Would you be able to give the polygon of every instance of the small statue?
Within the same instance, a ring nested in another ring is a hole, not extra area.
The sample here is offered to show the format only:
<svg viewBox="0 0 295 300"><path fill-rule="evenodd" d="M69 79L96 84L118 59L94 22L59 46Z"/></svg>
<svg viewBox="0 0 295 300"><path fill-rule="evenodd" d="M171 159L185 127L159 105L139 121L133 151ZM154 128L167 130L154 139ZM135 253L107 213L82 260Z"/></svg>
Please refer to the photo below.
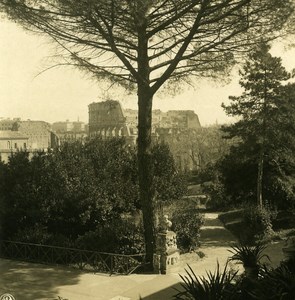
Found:
<svg viewBox="0 0 295 300"><path fill-rule="evenodd" d="M166 232L171 228L172 224L172 222L168 219L168 215L164 215L161 219L160 226L161 231Z"/></svg>

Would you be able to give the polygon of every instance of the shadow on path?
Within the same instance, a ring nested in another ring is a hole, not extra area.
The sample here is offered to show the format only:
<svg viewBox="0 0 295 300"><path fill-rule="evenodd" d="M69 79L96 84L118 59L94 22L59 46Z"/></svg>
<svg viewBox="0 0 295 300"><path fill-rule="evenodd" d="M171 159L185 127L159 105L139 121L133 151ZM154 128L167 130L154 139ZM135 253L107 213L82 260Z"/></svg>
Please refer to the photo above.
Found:
<svg viewBox="0 0 295 300"><path fill-rule="evenodd" d="M177 291L182 291L183 289L181 285L181 283L178 283L173 285L156 292L145 297L140 298L143 300L151 300L170 299L174 299L174 296L179 292Z"/></svg>
<svg viewBox="0 0 295 300"><path fill-rule="evenodd" d="M230 231L226 229L222 223L218 218L218 214L216 213L205 213L204 220L204 225L201 229L200 241L202 249L203 248L213 246L229 247L234 244L237 243L237 240Z"/></svg>
<svg viewBox="0 0 295 300"><path fill-rule="evenodd" d="M222 223L218 219L218 213L205 213L205 223L201 231L201 246L200 251L204 252L205 256L202 260L194 253L188 254L183 256L184 259L173 273L168 275L155 275L133 274L129 276L111 276L106 275L80 272L69 268L57 267L6 260L0 260L0 269L1 273L0 282L0 294L7 293L13 294L16 300L48 300L57 299L57 294L69 300L108 300L112 299L121 300L126 299L139 300L141 294L141 298L145 300L170 300L181 288L181 279L178 274L185 274L185 269L188 263L192 268L197 276L206 276L206 271L215 271L218 260L222 268L230 254L228 251L232 243L236 242L231 233L224 228Z"/></svg>
<svg viewBox="0 0 295 300"><path fill-rule="evenodd" d="M16 300L30 300L53 299L57 298L58 291L57 290L58 286L63 285L74 285L78 284L80 275L79 271L62 268L43 265L20 262L1 259L0 262L1 275L0 282L0 294L9 293L13 295Z"/></svg>

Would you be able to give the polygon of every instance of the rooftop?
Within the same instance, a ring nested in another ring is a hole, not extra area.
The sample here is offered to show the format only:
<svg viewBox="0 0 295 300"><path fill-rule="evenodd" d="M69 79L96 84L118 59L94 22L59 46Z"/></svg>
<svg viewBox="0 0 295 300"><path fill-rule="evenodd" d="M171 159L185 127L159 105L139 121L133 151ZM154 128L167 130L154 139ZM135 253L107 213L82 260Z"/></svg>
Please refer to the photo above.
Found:
<svg viewBox="0 0 295 300"><path fill-rule="evenodd" d="M28 136L23 133L16 131L6 130L4 131L0 131L0 139L28 139Z"/></svg>

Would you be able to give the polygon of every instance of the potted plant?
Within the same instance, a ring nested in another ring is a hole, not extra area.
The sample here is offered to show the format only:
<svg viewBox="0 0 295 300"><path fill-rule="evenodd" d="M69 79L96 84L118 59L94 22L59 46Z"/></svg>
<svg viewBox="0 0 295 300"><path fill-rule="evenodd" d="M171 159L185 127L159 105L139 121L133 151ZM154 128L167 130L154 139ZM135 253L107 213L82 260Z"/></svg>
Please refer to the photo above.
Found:
<svg viewBox="0 0 295 300"><path fill-rule="evenodd" d="M258 277L259 270L261 266L260 262L262 258L266 257L269 261L270 260L268 256L269 255L263 254L264 249L265 251L266 246L261 244L260 244L253 246L243 245L233 246L231 250L228 250L233 254L229 259L230 261L234 261L241 262L243 265L245 272L245 276L248 278L256 280Z"/></svg>
<svg viewBox="0 0 295 300"><path fill-rule="evenodd" d="M203 300L228 299L237 299L238 295L238 286L234 285L237 271L233 273L228 270L228 261L225 265L224 269L222 271L217 260L217 268L215 272L208 271L206 276L197 276L190 266L188 264L188 269L189 270L185 269L186 275L179 275L183 281L181 284L182 289L174 288L178 293L174 297L175 299L184 300L202 299Z"/></svg>

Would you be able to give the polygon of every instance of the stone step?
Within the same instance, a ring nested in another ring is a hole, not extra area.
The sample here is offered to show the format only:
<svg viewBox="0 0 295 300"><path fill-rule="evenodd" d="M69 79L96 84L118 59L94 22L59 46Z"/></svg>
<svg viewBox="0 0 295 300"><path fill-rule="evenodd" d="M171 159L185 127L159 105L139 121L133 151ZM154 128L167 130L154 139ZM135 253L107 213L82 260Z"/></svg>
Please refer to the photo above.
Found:
<svg viewBox="0 0 295 300"><path fill-rule="evenodd" d="M221 226L221 227L223 226L222 222L218 219L211 219L205 218L204 221L204 226Z"/></svg>
<svg viewBox="0 0 295 300"><path fill-rule="evenodd" d="M218 214L216 213L206 213L205 215L204 224L201 228L200 233L200 239L201 247L210 247L221 246L225 247L230 246L236 244L236 239L232 234L232 233L225 228L223 224L218 218Z"/></svg>
<svg viewBox="0 0 295 300"><path fill-rule="evenodd" d="M219 240L221 239L226 240L230 240L230 241L235 239L233 235L229 231L224 228L219 228L215 227L217 228L210 228L201 229L200 233L200 237L201 241L203 238L210 238L213 240Z"/></svg>

